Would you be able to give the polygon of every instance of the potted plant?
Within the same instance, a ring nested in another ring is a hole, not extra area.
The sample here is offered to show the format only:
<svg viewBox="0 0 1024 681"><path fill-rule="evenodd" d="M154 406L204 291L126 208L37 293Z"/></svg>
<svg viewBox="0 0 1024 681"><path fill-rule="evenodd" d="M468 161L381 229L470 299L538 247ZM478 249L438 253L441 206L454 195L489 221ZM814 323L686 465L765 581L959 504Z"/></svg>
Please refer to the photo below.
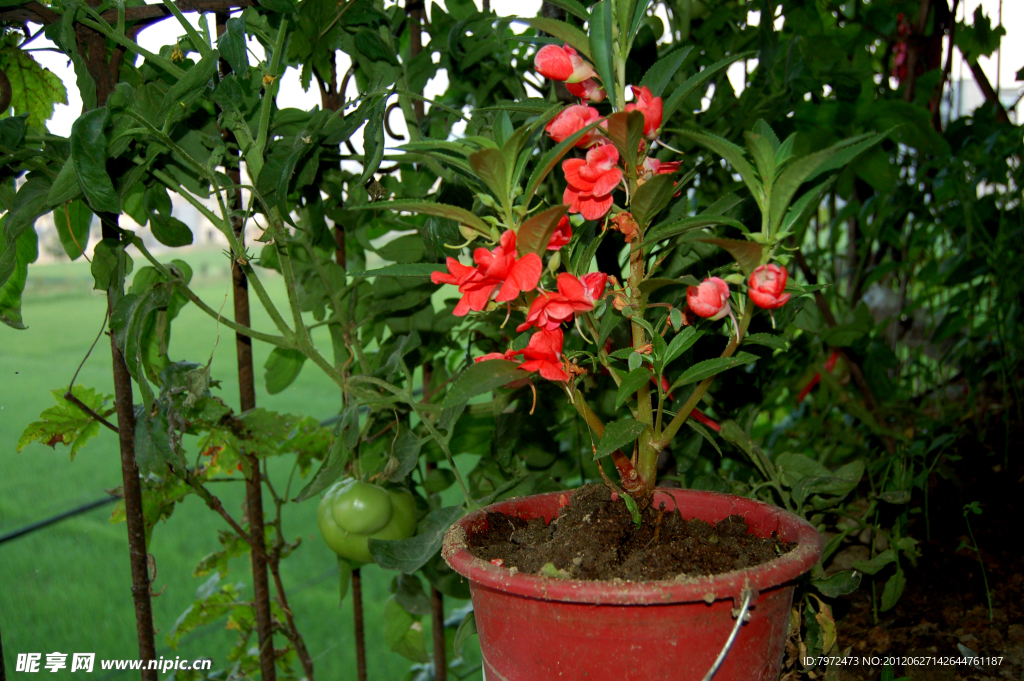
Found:
<svg viewBox="0 0 1024 681"><path fill-rule="evenodd" d="M579 103L542 109L516 129L507 110L496 113L491 136L473 136L457 142L417 142L404 148L460 171L486 216L447 204L395 201L382 206L457 220L473 260L448 257L446 270L432 272L433 283L458 287L455 317L504 309L517 334L504 352L481 355L454 383L441 407L461 410L472 397L505 386L539 388L563 391L589 431L595 459L612 461L618 481L599 470L621 515L656 539L665 512L716 523L741 515L753 536L780 540L775 560L715 575L681 573L666 581L603 582L575 579L573 564L549 562L536 574L524 574L500 557L483 561L470 547L497 522L566 519L571 495L553 493L508 501L468 514L447 531L443 553L450 566L470 581L488 679L701 677L722 667L717 678L768 679L779 676L795 580L817 563L823 547L816 529L796 515L758 501L707 492L658 489L657 462L685 424L710 439L706 426L739 445L770 482L781 491L780 471L733 421L720 425L696 409L718 373L753 363L759 358L740 347L758 344L781 350L787 345L781 335L747 333L755 315L771 315L804 291L788 281L784 243L816 207L830 180L822 178L880 140L868 134L807 154L794 135L783 141L761 120L746 134L747 150L694 128L674 132L720 155L742 179L761 215L760 228L751 229L728 213L740 200L730 195L696 215L688 215L687 177L678 178L678 153L658 140L662 124L700 86L743 55L732 56L702 71L668 94L665 90L689 52L682 49L659 60L627 94L626 66L646 5L601 1L592 8L567 7L587 23L588 35L557 21L544 20L537 26L559 38L536 52L535 71L565 86ZM693 256L721 248L733 261L706 278L665 276L667 244L690 243ZM591 266L600 243L617 239L625 261L623 280ZM603 373L618 386L613 407L588 404L587 385ZM564 193L545 205L537 195L538 186L558 167L564 177ZM555 142L528 178L524 171L536 140L545 134ZM685 287L685 302L651 304L649 294L664 287ZM369 550L387 567L401 562L387 542L370 540ZM696 343L721 345L718 357L691 362ZM678 408L668 401L684 391L690 393ZM714 226L734 232L725 238L709 231ZM598 415L601 409L614 415L608 423Z"/></svg>

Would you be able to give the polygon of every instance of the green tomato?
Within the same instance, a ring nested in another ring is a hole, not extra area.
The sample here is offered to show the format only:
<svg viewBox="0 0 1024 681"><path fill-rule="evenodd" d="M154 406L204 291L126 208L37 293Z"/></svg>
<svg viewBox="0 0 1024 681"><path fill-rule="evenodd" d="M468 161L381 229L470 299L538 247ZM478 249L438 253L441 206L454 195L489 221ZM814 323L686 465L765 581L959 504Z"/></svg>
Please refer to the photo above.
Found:
<svg viewBox="0 0 1024 681"><path fill-rule="evenodd" d="M406 490L386 489L352 479L346 479L328 489L320 503L318 510L318 525L326 543L337 555L357 563L374 562L367 545L370 538L389 540L404 539L414 535L416 527L416 507L414 497Z"/></svg>

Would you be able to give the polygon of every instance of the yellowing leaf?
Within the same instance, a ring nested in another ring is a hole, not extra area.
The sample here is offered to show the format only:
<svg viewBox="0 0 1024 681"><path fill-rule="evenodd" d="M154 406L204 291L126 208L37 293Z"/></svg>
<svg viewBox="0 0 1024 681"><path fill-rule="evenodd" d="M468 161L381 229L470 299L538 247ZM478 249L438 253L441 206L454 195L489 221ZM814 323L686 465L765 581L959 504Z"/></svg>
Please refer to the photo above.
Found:
<svg viewBox="0 0 1024 681"><path fill-rule="evenodd" d="M45 129L45 122L52 117L55 104L68 104L66 89L60 79L54 73L43 67L28 53L9 43L0 47L0 66L7 75L11 85L11 102L16 114L29 113L28 125L40 129Z"/></svg>

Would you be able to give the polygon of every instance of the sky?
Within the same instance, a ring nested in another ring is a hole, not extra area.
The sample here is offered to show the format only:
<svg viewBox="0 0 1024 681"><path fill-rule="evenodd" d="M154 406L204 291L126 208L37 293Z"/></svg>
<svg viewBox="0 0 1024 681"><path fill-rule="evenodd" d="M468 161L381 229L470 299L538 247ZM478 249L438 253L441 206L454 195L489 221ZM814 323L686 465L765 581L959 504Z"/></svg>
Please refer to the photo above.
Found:
<svg viewBox="0 0 1024 681"><path fill-rule="evenodd" d="M982 59L980 63L993 85L1000 81L1004 89L1011 88L1024 93L1024 83L1015 83L1015 73L1024 67L1024 0L966 0L961 5L963 16L972 16L976 7L981 6L994 25L998 24L1001 4L1002 24L1008 31L1002 42L1001 58ZM75 76L64 55L49 51L32 52L37 60L60 77L67 85L69 104L56 106L54 116L48 124L51 132L64 136L69 135L72 123L81 114L82 104L75 85ZM281 80L278 102L287 102L289 106L308 110L321 103L315 84L305 93L300 84L298 71L289 68ZM142 31L139 37L140 44L155 53L161 45L173 43L182 32L174 19L168 19ZM492 0L491 5L499 15L510 16L518 12L525 16L536 16L542 0ZM443 92L447 84L446 74L442 70L427 86L425 95L429 97ZM728 75L735 86L742 87L742 71L735 68ZM954 80L963 72L965 78L970 78L969 71L955 60L953 72ZM399 116L392 116L392 126L398 134L403 134L404 123ZM54 47L41 37L32 44L33 48ZM342 55L340 74L348 69L347 57ZM257 42L251 40L250 45L258 55L263 53ZM191 13L186 15L193 22L197 21L197 14ZM757 21L757 13L751 13L751 24ZM434 0L443 5L444 0Z"/></svg>

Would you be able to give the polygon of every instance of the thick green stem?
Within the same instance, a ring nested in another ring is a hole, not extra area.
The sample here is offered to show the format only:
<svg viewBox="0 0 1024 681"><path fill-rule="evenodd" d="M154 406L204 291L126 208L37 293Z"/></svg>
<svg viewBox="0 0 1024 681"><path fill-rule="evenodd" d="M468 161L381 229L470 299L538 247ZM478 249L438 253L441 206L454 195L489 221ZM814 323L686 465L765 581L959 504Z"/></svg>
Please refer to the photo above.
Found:
<svg viewBox="0 0 1024 681"><path fill-rule="evenodd" d="M279 79L287 30L287 19L282 19L271 57L268 76L273 80L266 86L261 107L258 132L256 140L252 147L246 151L246 157L247 171L255 185L264 164L263 156L268 138L270 116L279 83Z"/></svg>

